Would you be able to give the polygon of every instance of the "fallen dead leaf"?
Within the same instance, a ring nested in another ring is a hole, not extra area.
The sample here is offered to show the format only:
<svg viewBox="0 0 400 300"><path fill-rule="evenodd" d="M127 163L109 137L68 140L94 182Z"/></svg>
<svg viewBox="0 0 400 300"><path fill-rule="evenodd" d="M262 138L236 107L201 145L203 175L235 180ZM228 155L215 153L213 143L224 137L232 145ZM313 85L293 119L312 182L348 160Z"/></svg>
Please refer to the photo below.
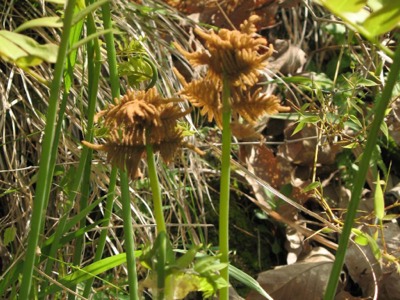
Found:
<svg viewBox="0 0 400 300"><path fill-rule="evenodd" d="M312 124L308 124L300 131L293 135L294 130L298 123L293 123L288 125L284 132L287 143L279 147L279 152L293 163L298 165L307 166L313 166L315 158L315 153L317 146L317 136L318 132L317 127ZM317 164L330 165L335 163L336 156L340 151L341 149L339 145L328 143L330 142L325 142L318 146L318 151Z"/></svg>
<svg viewBox="0 0 400 300"><path fill-rule="evenodd" d="M295 74L301 72L306 62L306 53L302 49L297 46L290 44L290 41L277 39L273 44L275 50L273 55L270 59L267 67L271 72L275 73L279 72L284 75Z"/></svg>
<svg viewBox="0 0 400 300"><path fill-rule="evenodd" d="M352 280L358 284L362 291L364 297L374 297L376 293L379 300L389 300L400 299L400 275L397 269L397 265L389 262L383 258L378 261L369 246L357 246L353 244L350 245L346 254L346 258L345 263ZM386 223L383 228L383 232L387 253L396 257L398 257L400 248L400 229L397 223ZM381 237L377 241L380 250L384 249L381 242ZM369 235L373 235L373 232L365 229ZM361 249L362 253L358 250Z"/></svg>
<svg viewBox="0 0 400 300"><path fill-rule="evenodd" d="M334 257L333 255L323 248L316 248L305 260L291 265L279 267L273 270L260 273L257 280L264 289L273 299L277 300L298 299L316 300L322 299L332 266ZM246 299L251 300L258 300L264 299L261 295L253 291L249 293Z"/></svg>

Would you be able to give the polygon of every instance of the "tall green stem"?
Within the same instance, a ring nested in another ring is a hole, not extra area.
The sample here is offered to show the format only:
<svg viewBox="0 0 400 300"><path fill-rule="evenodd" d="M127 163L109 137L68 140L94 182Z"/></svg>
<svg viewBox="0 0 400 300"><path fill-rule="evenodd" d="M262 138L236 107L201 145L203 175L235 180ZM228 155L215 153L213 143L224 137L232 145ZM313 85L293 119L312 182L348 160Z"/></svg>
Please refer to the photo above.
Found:
<svg viewBox="0 0 400 300"><path fill-rule="evenodd" d="M400 72L400 46L398 46L394 56L394 60L389 73L387 81L382 93L382 98L376 103L374 111L375 113L374 117L360 164L354 185L350 202L348 208L344 226L339 240L339 244L335 261L332 268L328 284L325 295L324 300L329 300L334 299L339 277L343 266L345 255L347 249L350 236L356 214L361 197L361 193L364 185L367 172L369 168L372 153L377 143L377 139L381 124L384 118L387 107L391 99L393 90Z"/></svg>
<svg viewBox="0 0 400 300"><path fill-rule="evenodd" d="M153 198L154 212L156 221L157 229L157 235L164 234L165 236L159 250L161 252L158 253L159 259L157 270L157 299L162 300L164 299L165 291L165 283L166 277L165 273L166 251L166 245L167 239L166 230L166 226L163 213L161 191L156 168L153 148L151 144L147 144L146 147L147 160L150 182Z"/></svg>
<svg viewBox="0 0 400 300"><path fill-rule="evenodd" d="M149 176L153 199L154 211L158 233L162 232L166 232L166 227L164 218L163 213L162 205L161 190L157 174L153 148L151 144L147 144L146 147L147 160Z"/></svg>
<svg viewBox="0 0 400 300"><path fill-rule="evenodd" d="M93 140L93 129L94 119L99 82L101 64L100 60L101 54L100 47L98 39L95 39L87 44L87 60L93 63L88 65L88 87L89 101L87 115L87 130L85 139L91 143ZM79 161L86 161L82 173L78 173L82 178L80 205L80 210L85 209L88 205L88 201L90 193L90 181L92 158L92 149L85 148ZM77 266L80 265L85 242L84 234L75 240L75 249L72 263ZM96 32L95 20L92 14L89 14L87 18L87 31L88 35ZM80 228L83 229L86 225L86 218L83 218L80 223ZM73 294L70 294L68 299L72 300L75 299ZM76 287L71 287L71 289L76 290Z"/></svg>
<svg viewBox="0 0 400 300"><path fill-rule="evenodd" d="M120 170L121 190L121 194L122 210L125 244L127 260L128 278L129 290L130 300L138 300L138 282L137 278L136 265L134 240L134 236L132 223L130 194L129 189L129 182L127 172Z"/></svg>
<svg viewBox="0 0 400 300"><path fill-rule="evenodd" d="M99 238L97 244L96 251L94 259L94 262L99 261L102 257L106 243L106 240L108 232L108 228L112 214L114 199L116 182L117 174L117 168L113 168L110 175L110 181L108 189L108 193L104 210L103 222L101 223L101 227L107 228L102 230ZM93 284L95 277L91 277L85 284L85 288L83 293L83 297L88 298L91 292L91 288Z"/></svg>
<svg viewBox="0 0 400 300"><path fill-rule="evenodd" d="M45 204L49 195L54 166L51 162L52 160L52 146L55 138L56 118L59 104L58 101L68 45L75 4L76 0L69 0L67 4L64 17L63 31L53 78L50 89L49 105L46 117L46 124L41 157L39 166L38 179L33 206L30 232L29 234L20 293L20 299L29 299L30 292L32 283L33 271L36 259L36 249L38 244L42 226L42 221L44 217Z"/></svg>
<svg viewBox="0 0 400 300"><path fill-rule="evenodd" d="M229 264L229 212L230 190L230 163L231 141L231 131L230 124L231 118L230 89L229 82L224 75L222 100L223 104L222 121L223 128L222 133L222 149L221 168L220 191L219 225L219 246L221 254L221 262ZM229 288L227 287L220 290L220 300L229 300ZM229 271L228 266L221 270L221 275L229 284Z"/></svg>
<svg viewBox="0 0 400 300"><path fill-rule="evenodd" d="M134 252L134 239L130 202L129 183L127 173L120 171L121 189L121 196L123 208L124 232L127 256L128 275L130 299L139 299L138 294L138 282L136 270L136 260ZM119 81L115 47L114 42L114 37L112 33L107 33L105 37L107 48L107 55L109 66L111 83L112 97L120 97L120 85ZM103 21L104 29L111 29L112 27L111 12L109 3L102 5ZM112 210L112 198L107 198L107 206L109 207L110 215ZM104 246L104 241L105 237L103 235L103 248ZM113 169L112 174L116 174ZM113 176L110 181L114 179ZM113 190L109 192L113 193Z"/></svg>

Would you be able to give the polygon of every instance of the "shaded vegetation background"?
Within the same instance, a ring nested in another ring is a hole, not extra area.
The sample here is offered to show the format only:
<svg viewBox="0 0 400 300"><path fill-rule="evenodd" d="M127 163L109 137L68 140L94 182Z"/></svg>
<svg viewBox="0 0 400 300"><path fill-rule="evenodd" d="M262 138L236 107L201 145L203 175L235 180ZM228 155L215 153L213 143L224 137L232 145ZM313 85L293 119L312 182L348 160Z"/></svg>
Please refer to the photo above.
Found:
<svg viewBox="0 0 400 300"><path fill-rule="evenodd" d="M259 120L257 127L266 140L262 143L255 139L236 140L232 157L237 163L232 175L231 236L232 264L253 276L277 266L290 265L300 261L307 269L282 271L283 278L289 274L312 281L308 266L314 268L316 278L324 277L321 282L322 290L329 273L323 264L333 262L337 238L335 233L322 233L322 240L306 237L327 227L306 212L312 211L333 224L341 221L348 203L356 166L373 114L371 107L379 97L391 60L372 45L353 33L319 5L305 1L228 1L218 4L214 1L145 1L141 3L120 0L111 2L120 62L124 62L138 50L144 51L157 66L159 73L158 88L165 96L173 96L181 86L172 70L175 65L188 78L198 75L201 70L192 70L170 42L175 41L189 49L202 47L193 32L193 26L233 28L254 13L262 16L259 31L274 47L275 53L265 71L262 86L265 92L277 94L292 109L290 113ZM52 79L53 64L43 63L29 69L0 60L0 147L0 268L2 279L23 256L29 226L49 94L48 82ZM212 252L218 243L218 225L219 155L220 131L196 110L187 119L191 134L188 139L207 153L203 158L184 149L174 164L166 165L158 161L165 207L164 212L175 249L184 249L201 242ZM357 227L373 236L377 227L384 236L377 241L381 251L398 257L400 233L396 220L399 216L400 130L400 86L397 84L368 176L357 222ZM86 52L80 48L63 122L49 204L46 214L44 239L53 233L66 206L67 196L82 149L83 129L87 126L85 117L88 108L87 61ZM400 299L397 262L378 261L366 244L349 252L346 264L346 278L341 284L339 294L359 299L376 295L375 286L380 287L379 299ZM132 205L137 245L145 245L154 241L155 231L148 180L142 164L143 177L131 183ZM19 0L0 3L0 29L13 30L26 21L40 17L60 15L59 7L49 3ZM90 190L88 204L107 195L110 170L101 152L93 156L90 182L82 183ZM104 206L100 203L86 218L85 244L80 268L91 263L100 229L98 225L104 214ZM123 253L121 206L116 196L104 257ZM96 280L93 296L108 297L117 292L123 298L124 290L115 291L111 284L121 287L125 285L126 271L122 265ZM373 199L378 172L384 181L386 225L379 229L375 221ZM74 241L67 241L59 252L54 271L65 275L74 269L70 267L75 247ZM61 28L40 28L28 29L25 34L42 43L59 43ZM282 286L289 294L272 290L268 283L277 285L278 274L259 280L276 299L294 299L299 287L286 282ZM103 64L97 101L99 111L111 101L108 68ZM302 212L274 196L244 171L249 170L304 208ZM398 43L399 33L397 29L380 38L389 45ZM303 296L309 299L319 298L322 292L317 287ZM243 298L249 290L237 283L232 282ZM121 84L124 89L129 89L129 78L121 74ZM361 250L368 259L355 263L355 257L360 257ZM139 267L139 275L145 279L147 270ZM70 216L80 211L77 201ZM253 293L247 299L257 299Z"/></svg>

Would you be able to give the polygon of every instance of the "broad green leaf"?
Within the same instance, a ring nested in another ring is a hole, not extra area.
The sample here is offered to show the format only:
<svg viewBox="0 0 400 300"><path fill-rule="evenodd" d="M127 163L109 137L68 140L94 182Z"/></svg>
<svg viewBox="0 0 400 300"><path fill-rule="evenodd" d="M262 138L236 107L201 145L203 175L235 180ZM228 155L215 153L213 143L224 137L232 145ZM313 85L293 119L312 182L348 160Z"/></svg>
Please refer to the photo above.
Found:
<svg viewBox="0 0 400 300"><path fill-rule="evenodd" d="M24 35L17 33L4 30L0 30L0 56L7 61L10 61L14 62L21 67L28 67L40 64L43 60L50 63L55 63L56 61L58 50L58 46L53 44L46 44L42 45L38 43L33 39Z"/></svg>
<svg viewBox="0 0 400 300"><path fill-rule="evenodd" d="M30 28L39 27L48 27L59 28L63 26L62 18L58 17L42 17L44 18L39 18L28 21L24 23L14 30L15 33L18 33L22 31Z"/></svg>
<svg viewBox="0 0 400 300"><path fill-rule="evenodd" d="M377 179L375 187L374 198L374 208L376 217L381 220L384 216L384 211L385 213L384 206L384 196L383 191L381 185L379 173L377 175Z"/></svg>
<svg viewBox="0 0 400 300"><path fill-rule="evenodd" d="M358 244L362 246L364 246L368 245L369 241L367 235L359 229L353 228L352 231L356 236L355 235L354 241Z"/></svg>
<svg viewBox="0 0 400 300"><path fill-rule="evenodd" d="M256 280L244 272L237 268L231 265L229 265L229 271L231 276L245 285L250 288L256 291L267 299L272 300L274 299L261 287L261 286Z"/></svg>
<svg viewBox="0 0 400 300"><path fill-rule="evenodd" d="M1 32L0 30L0 57L1 57L7 61L15 61L19 58L24 56L28 54L25 51L19 47L11 40L5 36L3 34L7 32L2 30Z"/></svg>
<svg viewBox="0 0 400 300"><path fill-rule="evenodd" d="M374 12L364 21L363 25L368 32L373 36L376 36L387 32L393 29L400 24L400 3L398 0L394 0L388 3L387 3L380 9Z"/></svg>
<svg viewBox="0 0 400 300"><path fill-rule="evenodd" d="M320 0L323 4L325 6L334 12L342 13L345 12L357 12L361 10L366 4L368 0L345 0L347 1L339 0Z"/></svg>

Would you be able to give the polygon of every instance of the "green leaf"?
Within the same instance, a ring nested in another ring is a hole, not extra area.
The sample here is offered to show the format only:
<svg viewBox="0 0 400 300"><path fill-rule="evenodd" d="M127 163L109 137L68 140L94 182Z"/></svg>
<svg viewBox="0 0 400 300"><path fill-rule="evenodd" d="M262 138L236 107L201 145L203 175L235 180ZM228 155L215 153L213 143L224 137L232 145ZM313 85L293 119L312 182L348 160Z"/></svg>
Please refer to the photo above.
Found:
<svg viewBox="0 0 400 300"><path fill-rule="evenodd" d="M313 182L303 189L303 191L304 193L315 189L321 186L321 183L317 181L315 182Z"/></svg>
<svg viewBox="0 0 400 300"><path fill-rule="evenodd" d="M387 140L389 140L389 130L386 122L382 122L380 128L381 131Z"/></svg>
<svg viewBox="0 0 400 300"><path fill-rule="evenodd" d="M373 37L387 32L393 29L399 25L400 19L400 5L399 1L392 1L387 3L380 9L374 12L364 21L363 25Z"/></svg>
<svg viewBox="0 0 400 300"><path fill-rule="evenodd" d="M385 211L384 208L384 196L383 191L381 185L379 172L377 175L377 179L375 187L374 198L374 208L376 217L381 220L383 219Z"/></svg>
<svg viewBox="0 0 400 300"><path fill-rule="evenodd" d="M385 215L382 219L382 221L393 221L395 219L400 217L400 214L389 214Z"/></svg>
<svg viewBox="0 0 400 300"><path fill-rule="evenodd" d="M87 6L86 8L79 10L79 12L75 14L72 21L72 25L74 25L84 18L89 14L93 12L100 7L110 1L111 0L99 0Z"/></svg>
<svg viewBox="0 0 400 300"><path fill-rule="evenodd" d="M14 30L15 33L18 33L22 31L30 28L39 27L46 27L59 28L63 26L62 18L58 17L42 17L44 18L39 18L28 21L24 23Z"/></svg>
<svg viewBox="0 0 400 300"><path fill-rule="evenodd" d="M357 12L361 10L366 4L368 0L345 0L347 1L339 0L322 0L319 2L322 2L324 6L335 12L343 13L344 12Z"/></svg>
<svg viewBox="0 0 400 300"><path fill-rule="evenodd" d="M45 0L45 2L55 3L56 4L65 5L67 0Z"/></svg>
<svg viewBox="0 0 400 300"><path fill-rule="evenodd" d="M302 119L298 124L294 130L292 134L292 136L294 135L303 129L306 124Z"/></svg>
<svg viewBox="0 0 400 300"><path fill-rule="evenodd" d="M376 259L379 260L381 258L382 254L379 246L375 239L373 239L370 235L366 234L367 240L368 238L368 243Z"/></svg>
<svg viewBox="0 0 400 300"><path fill-rule="evenodd" d="M6 246L14 241L14 238L15 240L17 230L16 227L12 226L11 227L7 227L4 232L4 236L3 240L4 246Z"/></svg>
<svg viewBox="0 0 400 300"><path fill-rule="evenodd" d="M205 257L199 258L196 262L193 269L197 272L201 274L205 274L204 273L216 271L227 266L227 264L223 263L219 263L219 257L213 256L207 256Z"/></svg>
<svg viewBox="0 0 400 300"><path fill-rule="evenodd" d="M17 33L4 30L0 30L0 56L7 61L11 61L15 63L21 67L28 67L37 65L44 61L51 63L55 63L57 58L58 46L53 44L46 44L42 45L38 43L33 39L24 35Z"/></svg>
<svg viewBox="0 0 400 300"><path fill-rule="evenodd" d="M353 124L354 124L358 127L352 127L352 129L361 130L359 129L363 128L363 126L359 120L355 115L349 115L349 118Z"/></svg>
<svg viewBox="0 0 400 300"><path fill-rule="evenodd" d="M231 276L245 285L250 288L256 291L267 299L272 300L274 299L261 287L261 286L256 280L244 272L237 268L231 265L229 265L229 271Z"/></svg>
<svg viewBox="0 0 400 300"><path fill-rule="evenodd" d="M190 249L183 255L177 259L174 265L180 269L183 269L188 267L194 260L194 257L195 259L197 253L202 246L202 244L200 244Z"/></svg>
<svg viewBox="0 0 400 300"><path fill-rule="evenodd" d="M369 241L367 235L359 229L353 228L352 231L356 236L355 235L354 241L358 244L362 246L364 246L368 245Z"/></svg>
<svg viewBox="0 0 400 300"><path fill-rule="evenodd" d="M117 255L106 258L91 264L68 275L59 280L58 279L59 285L54 284L49 287L45 293L46 294L53 294L61 290L62 286L70 287L78 284L113 268L122 264L126 262L126 253L122 253ZM135 251L135 256L138 257L141 253L141 251Z"/></svg>

